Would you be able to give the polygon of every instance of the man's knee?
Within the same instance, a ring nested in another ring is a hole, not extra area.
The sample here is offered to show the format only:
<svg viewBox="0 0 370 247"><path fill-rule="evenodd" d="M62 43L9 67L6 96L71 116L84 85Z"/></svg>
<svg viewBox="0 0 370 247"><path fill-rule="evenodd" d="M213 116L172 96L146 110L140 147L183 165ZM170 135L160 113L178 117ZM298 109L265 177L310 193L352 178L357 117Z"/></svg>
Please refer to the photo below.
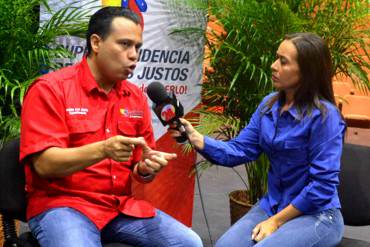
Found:
<svg viewBox="0 0 370 247"><path fill-rule="evenodd" d="M189 228L189 231L185 234L182 236L183 240L184 246L189 247L202 247L203 245L201 238L200 239L199 235Z"/></svg>
<svg viewBox="0 0 370 247"><path fill-rule="evenodd" d="M29 222L29 227L41 246L53 247L66 246L70 247L75 246L101 246L100 241L100 232L90 220L79 212L71 208L64 207L62 208L57 208L51 209L33 218Z"/></svg>

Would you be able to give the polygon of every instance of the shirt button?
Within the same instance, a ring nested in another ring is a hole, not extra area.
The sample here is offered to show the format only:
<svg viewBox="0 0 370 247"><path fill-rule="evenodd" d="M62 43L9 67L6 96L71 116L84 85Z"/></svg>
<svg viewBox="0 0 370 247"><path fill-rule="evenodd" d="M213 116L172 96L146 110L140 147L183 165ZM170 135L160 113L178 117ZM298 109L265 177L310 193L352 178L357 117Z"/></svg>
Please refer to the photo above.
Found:
<svg viewBox="0 0 370 247"><path fill-rule="evenodd" d="M108 127L106 130L107 133L110 133L110 129Z"/></svg>
<svg viewBox="0 0 370 247"><path fill-rule="evenodd" d="M114 175L112 176L114 180L116 179L116 175Z"/></svg>

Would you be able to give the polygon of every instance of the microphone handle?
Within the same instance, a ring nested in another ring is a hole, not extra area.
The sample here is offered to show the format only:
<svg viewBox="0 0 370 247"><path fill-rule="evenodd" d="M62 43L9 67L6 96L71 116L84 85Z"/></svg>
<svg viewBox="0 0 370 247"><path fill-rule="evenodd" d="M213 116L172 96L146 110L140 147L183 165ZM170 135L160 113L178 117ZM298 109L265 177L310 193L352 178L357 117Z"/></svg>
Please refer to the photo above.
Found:
<svg viewBox="0 0 370 247"><path fill-rule="evenodd" d="M175 121L173 122L176 127L174 128L177 129L179 132L180 130L181 136L175 137L175 139L178 143L183 144L187 142L188 140L188 136L186 132L185 128L181 122L180 123L179 119L175 119L177 120L173 120Z"/></svg>

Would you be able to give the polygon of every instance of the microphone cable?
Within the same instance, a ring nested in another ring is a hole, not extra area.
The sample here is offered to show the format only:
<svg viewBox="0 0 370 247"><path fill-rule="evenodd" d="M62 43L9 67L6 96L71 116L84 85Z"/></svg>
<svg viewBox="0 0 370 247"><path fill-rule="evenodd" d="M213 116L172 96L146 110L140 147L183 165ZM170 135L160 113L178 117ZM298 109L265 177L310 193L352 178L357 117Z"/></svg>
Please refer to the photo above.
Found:
<svg viewBox="0 0 370 247"><path fill-rule="evenodd" d="M214 247L212 236L208 219L205 208L205 204L203 196L203 194L200 183L200 176L198 172L198 166L205 160L201 160L195 163L195 170L197 185L200 199L201 205L202 210L204 218L206 225L207 230L209 239L211 244L211 247ZM196 151L196 150L193 144L190 142L189 137L186 133L186 138L188 143L192 148L192 149Z"/></svg>
<svg viewBox="0 0 370 247"><path fill-rule="evenodd" d="M198 170L198 168L199 164L203 162L203 160L200 161L195 163L195 170L197 185L200 199L201 205L202 210L208 233L209 241L210 239L211 247L213 247L214 246L210 229L210 227L208 219L205 208L205 206L202 189L201 190L200 177ZM192 143L191 145L193 146Z"/></svg>

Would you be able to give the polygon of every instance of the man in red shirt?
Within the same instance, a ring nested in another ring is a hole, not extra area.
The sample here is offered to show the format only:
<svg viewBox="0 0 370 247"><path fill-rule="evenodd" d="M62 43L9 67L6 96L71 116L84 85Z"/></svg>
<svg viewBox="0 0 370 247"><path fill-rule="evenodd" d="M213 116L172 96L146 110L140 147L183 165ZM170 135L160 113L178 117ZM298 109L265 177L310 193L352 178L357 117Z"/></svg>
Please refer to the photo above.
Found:
<svg viewBox="0 0 370 247"><path fill-rule="evenodd" d="M118 7L106 7L96 12L90 19L87 37L88 55L79 64L44 75L35 81L28 91L24 101L22 112L21 143L20 160L26 163L26 187L28 198L27 214L31 230L42 247L101 246L101 242L122 242L143 246L202 246L199 236L190 229L163 212L155 208L147 202L134 199L131 192L131 179L134 178L142 182L150 182L161 169L167 165L168 161L177 158L175 154L160 152L153 149L155 144L151 123L150 111L145 97L140 89L125 79L134 71L142 41L142 30L139 17L132 11Z"/></svg>

